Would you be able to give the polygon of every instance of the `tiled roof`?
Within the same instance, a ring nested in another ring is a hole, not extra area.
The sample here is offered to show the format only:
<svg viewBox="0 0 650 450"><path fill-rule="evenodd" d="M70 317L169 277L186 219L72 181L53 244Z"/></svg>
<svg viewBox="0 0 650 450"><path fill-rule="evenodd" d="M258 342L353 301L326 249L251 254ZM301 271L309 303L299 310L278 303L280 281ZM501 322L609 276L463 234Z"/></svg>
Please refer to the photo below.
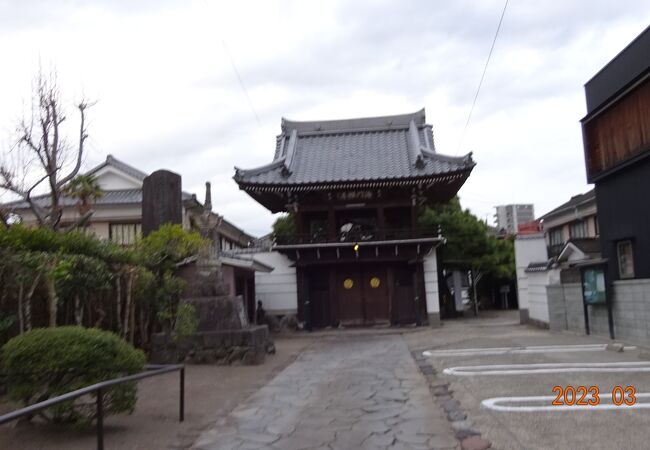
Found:
<svg viewBox="0 0 650 450"><path fill-rule="evenodd" d="M542 216L539 220L544 220L566 211L570 211L574 208L591 201L595 201L595 188L585 193L573 196L570 200L559 206Z"/></svg>
<svg viewBox="0 0 650 450"><path fill-rule="evenodd" d="M469 171L475 166L470 154L460 157L445 156L436 153L431 125L425 124L425 112L423 108L416 113L393 116L343 120L300 122L282 119L282 133L277 137L274 161L270 164L250 170L236 169L235 180L242 185L293 185L420 178Z"/></svg>
<svg viewBox="0 0 650 450"><path fill-rule="evenodd" d="M98 198L94 201L94 205L129 204L140 203L142 198L141 189L128 189L126 190L118 190L106 191L102 197ZM15 209L17 210L30 208L25 201L16 201L4 205L5 207ZM33 197L33 200L38 204L44 207L50 206L49 205L50 200L49 195L41 195ZM77 199L70 197L62 196L60 199L61 206L73 206L79 203Z"/></svg>
<svg viewBox="0 0 650 450"><path fill-rule="evenodd" d="M226 251L222 251L218 257L222 264L261 272L272 272L275 268L254 258L254 254L249 253Z"/></svg>
<svg viewBox="0 0 650 450"><path fill-rule="evenodd" d="M600 239L598 238L576 238L568 240L568 242L572 243L582 251L583 253L596 255L600 255L601 250Z"/></svg>
<svg viewBox="0 0 650 450"><path fill-rule="evenodd" d="M547 271L554 267L556 263L555 258L548 259L550 260L539 262L532 262L526 267L525 272L529 273L532 272L542 272Z"/></svg>
<svg viewBox="0 0 650 450"><path fill-rule="evenodd" d="M142 200L142 189L127 189L125 190L111 190L105 191L103 196L94 200L94 205L103 206L112 205L139 204ZM28 209L29 207L27 203L21 200L13 202L7 203L2 206L5 208L15 210ZM62 196L60 199L61 206L75 206L79 201L73 197ZM32 197L37 203L44 207L49 206L50 199L48 195L41 195ZM193 197L190 193L182 192L182 200L188 200Z"/></svg>
<svg viewBox="0 0 650 450"><path fill-rule="evenodd" d="M104 191L104 195L94 201L94 205L131 204L141 203L142 199L142 194L141 189L136 188L134 189L110 190ZM109 154L105 161L84 173L86 175L91 175L97 172L101 169L107 166L111 166L128 175L132 176L138 180L142 181L149 175L117 159ZM17 210L30 208L25 201L19 200L2 204L2 207ZM75 206L79 200L69 197L62 196L59 203L63 206ZM40 195L32 197L35 201L43 206L49 206L49 195ZM182 200L188 200L192 198L192 194L186 192L182 192Z"/></svg>

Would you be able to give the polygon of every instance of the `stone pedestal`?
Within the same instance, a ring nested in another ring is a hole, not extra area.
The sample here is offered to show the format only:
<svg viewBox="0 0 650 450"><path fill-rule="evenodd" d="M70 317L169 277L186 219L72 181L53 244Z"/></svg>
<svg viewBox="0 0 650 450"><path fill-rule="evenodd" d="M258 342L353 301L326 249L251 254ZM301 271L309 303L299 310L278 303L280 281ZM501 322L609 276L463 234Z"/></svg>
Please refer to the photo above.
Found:
<svg viewBox="0 0 650 450"><path fill-rule="evenodd" d="M272 352L273 345L266 325L247 327L249 328L198 332L186 337L175 339L173 335L169 338L163 333L153 334L152 339L152 350L150 358L152 363L161 364L178 363L183 362L201 364L216 364L227 365L236 364L251 365L262 364L265 360L267 353Z"/></svg>

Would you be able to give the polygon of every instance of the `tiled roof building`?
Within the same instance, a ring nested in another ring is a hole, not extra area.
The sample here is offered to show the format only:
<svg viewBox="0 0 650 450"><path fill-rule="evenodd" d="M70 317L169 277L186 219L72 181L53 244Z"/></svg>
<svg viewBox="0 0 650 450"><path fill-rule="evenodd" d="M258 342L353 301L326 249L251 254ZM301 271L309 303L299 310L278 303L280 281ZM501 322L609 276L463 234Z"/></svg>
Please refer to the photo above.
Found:
<svg viewBox="0 0 650 450"><path fill-rule="evenodd" d="M449 200L457 193L475 166L471 154L459 157L440 155L436 150L432 126L426 123L424 108L414 113L379 117L305 122L282 119L280 135L276 139L273 160L269 164L246 170L236 168L235 179L240 188L272 212L290 212L296 234L280 238L266 257L284 265L283 286L273 285L274 291L292 292L299 319L314 327L345 325L427 323L436 326L440 319L435 248L445 241L436 230L419 230L418 215L425 205ZM269 310L291 310L294 306L283 300L280 308L278 300L260 289L259 293Z"/></svg>
<svg viewBox="0 0 650 450"><path fill-rule="evenodd" d="M274 212L282 211L283 203L271 201L263 192L278 192L327 190L333 188L375 188L399 186L418 186L434 187L442 196L450 197L460 188L475 165L470 154L460 157L447 156L436 153L432 126L425 123L425 110L402 115L342 120L300 122L282 119L282 133L277 137L274 159L270 164L247 170L236 168L235 181L251 195Z"/></svg>

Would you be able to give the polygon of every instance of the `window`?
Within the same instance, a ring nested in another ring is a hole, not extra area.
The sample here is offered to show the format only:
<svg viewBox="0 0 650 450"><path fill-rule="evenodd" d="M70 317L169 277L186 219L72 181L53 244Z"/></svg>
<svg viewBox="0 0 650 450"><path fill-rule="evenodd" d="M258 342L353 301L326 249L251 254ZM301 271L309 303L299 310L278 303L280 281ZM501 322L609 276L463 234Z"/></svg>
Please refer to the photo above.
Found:
<svg viewBox="0 0 650 450"><path fill-rule="evenodd" d="M634 278L634 271L633 250L632 243L629 239L625 241L621 241L617 243L617 254L619 270L619 274L620 278Z"/></svg>
<svg viewBox="0 0 650 450"><path fill-rule="evenodd" d="M570 224L570 236L572 239L579 238L585 238L588 236L588 232L587 225L586 221L583 220Z"/></svg>
<svg viewBox="0 0 650 450"><path fill-rule="evenodd" d="M594 228L595 236L599 236L599 229L598 216L594 216Z"/></svg>
<svg viewBox="0 0 650 450"><path fill-rule="evenodd" d="M112 242L122 245L131 245L141 238L142 234L140 223L111 223L109 227L109 237Z"/></svg>
<svg viewBox="0 0 650 450"><path fill-rule="evenodd" d="M564 244L563 240L561 227L557 229L554 229L549 232L549 242L550 246L556 246Z"/></svg>

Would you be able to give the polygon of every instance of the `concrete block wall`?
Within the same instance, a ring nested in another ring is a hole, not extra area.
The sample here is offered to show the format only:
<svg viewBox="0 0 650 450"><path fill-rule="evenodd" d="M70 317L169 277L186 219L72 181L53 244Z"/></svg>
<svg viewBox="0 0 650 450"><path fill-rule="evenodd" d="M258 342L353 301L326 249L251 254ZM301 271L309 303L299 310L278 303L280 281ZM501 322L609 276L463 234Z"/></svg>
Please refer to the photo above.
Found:
<svg viewBox="0 0 650 450"><path fill-rule="evenodd" d="M613 286L614 295L613 298L613 304L614 330L616 338L625 339L637 342L646 343L650 343L650 279L638 279L634 280L628 280L614 281ZM604 322L604 329L606 333L608 332L607 321L607 313L606 308L602 307L600 313L601 318L600 322Z"/></svg>
<svg viewBox="0 0 650 450"><path fill-rule="evenodd" d="M614 281L613 285L612 312L613 317L615 338L643 344L650 344L650 279ZM551 330L567 330L584 333L585 329L581 287L579 283L566 283L546 286L549 305L549 326ZM607 310L606 305L588 305L590 332L595 335L609 336L609 330Z"/></svg>
<svg viewBox="0 0 650 450"><path fill-rule="evenodd" d="M546 287L549 312L549 329L554 330L568 330L567 315L567 306L565 301L563 285L557 284L555 285L549 285Z"/></svg>
<svg viewBox="0 0 650 450"><path fill-rule="evenodd" d="M547 286L547 293L549 309L549 328L552 330L568 330L583 333L585 333L584 313L582 301L582 293L580 283L570 283L568 284L553 284Z"/></svg>

